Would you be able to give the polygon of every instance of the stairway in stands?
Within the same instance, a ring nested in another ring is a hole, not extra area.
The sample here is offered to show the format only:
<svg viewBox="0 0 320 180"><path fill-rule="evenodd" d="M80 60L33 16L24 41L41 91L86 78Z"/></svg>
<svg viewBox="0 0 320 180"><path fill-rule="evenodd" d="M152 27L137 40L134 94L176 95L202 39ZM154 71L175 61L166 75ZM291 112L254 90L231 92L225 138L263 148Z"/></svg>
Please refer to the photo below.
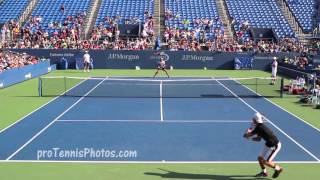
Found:
<svg viewBox="0 0 320 180"><path fill-rule="evenodd" d="M24 24L29 18L30 17L32 12L37 4L39 0L31 0L25 10L21 16L20 15L19 22L20 24Z"/></svg>
<svg viewBox="0 0 320 180"><path fill-rule="evenodd" d="M225 38L229 39L233 38L233 34L234 34L231 27L231 20L228 14L228 12L226 4L224 0L215 0L220 19L221 19L223 26L224 24L225 30Z"/></svg>
<svg viewBox="0 0 320 180"><path fill-rule="evenodd" d="M301 43L303 44L307 44L308 42L307 38L312 36L312 34L309 34L303 33L302 29L297 21L295 17L287 5L285 1L286 0L275 0L278 6L281 10L284 16L292 29L296 35L296 36Z"/></svg>
<svg viewBox="0 0 320 180"><path fill-rule="evenodd" d="M163 38L164 33L165 29L165 4L164 0L154 0L154 5L155 3L154 10L154 15L156 19L155 20L155 27L154 25L155 34L156 38L158 36L161 38Z"/></svg>
<svg viewBox="0 0 320 180"><path fill-rule="evenodd" d="M90 7L85 20L85 25L84 29L85 29L82 35L83 40L84 39L88 39L90 35L91 30L92 30L95 25L96 19L98 15L100 6L101 6L102 2L102 0L92 0Z"/></svg>

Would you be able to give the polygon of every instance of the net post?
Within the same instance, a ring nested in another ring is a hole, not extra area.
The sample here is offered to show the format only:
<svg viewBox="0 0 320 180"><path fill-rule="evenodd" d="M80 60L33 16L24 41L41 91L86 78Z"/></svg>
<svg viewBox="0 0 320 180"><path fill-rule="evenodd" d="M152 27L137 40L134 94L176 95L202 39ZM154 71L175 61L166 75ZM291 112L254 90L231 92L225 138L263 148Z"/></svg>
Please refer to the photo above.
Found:
<svg viewBox="0 0 320 180"><path fill-rule="evenodd" d="M64 75L64 96L66 96L67 90L66 77Z"/></svg>
<svg viewBox="0 0 320 180"><path fill-rule="evenodd" d="M282 76L281 80L280 91L280 98L283 98L284 91L283 93L284 89L283 91L284 87L284 79Z"/></svg>
<svg viewBox="0 0 320 180"><path fill-rule="evenodd" d="M254 93L259 94L258 91L258 78L255 78L255 90L256 92Z"/></svg>
<svg viewBox="0 0 320 180"><path fill-rule="evenodd" d="M39 97L42 97L42 79L43 78L39 77L38 82L38 93Z"/></svg>

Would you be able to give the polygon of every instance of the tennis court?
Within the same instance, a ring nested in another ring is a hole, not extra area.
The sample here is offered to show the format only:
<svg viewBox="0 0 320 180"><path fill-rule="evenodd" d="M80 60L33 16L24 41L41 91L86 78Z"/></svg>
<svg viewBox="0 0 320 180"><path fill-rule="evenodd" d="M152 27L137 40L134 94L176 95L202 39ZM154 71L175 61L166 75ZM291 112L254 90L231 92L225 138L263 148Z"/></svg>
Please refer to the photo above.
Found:
<svg viewBox="0 0 320 180"><path fill-rule="evenodd" d="M320 133L318 129L298 118L267 100L264 96L280 96L279 86L270 86L266 80L256 78L248 79L210 78L212 77L194 78L181 77L166 79L135 78L129 77L125 78L109 77L83 79L77 78L54 77L56 78L43 78L40 84L42 96L58 96L51 101L20 120L0 133L0 145L2 149L0 156L0 160L19 161L82 161L131 162L245 162L256 161L256 157L263 145L249 142L242 138L245 129L249 127L254 112L260 112L264 115L269 126L275 131L282 143L282 148L276 161L295 162L320 162ZM274 88L271 94L260 95L267 88Z"/></svg>

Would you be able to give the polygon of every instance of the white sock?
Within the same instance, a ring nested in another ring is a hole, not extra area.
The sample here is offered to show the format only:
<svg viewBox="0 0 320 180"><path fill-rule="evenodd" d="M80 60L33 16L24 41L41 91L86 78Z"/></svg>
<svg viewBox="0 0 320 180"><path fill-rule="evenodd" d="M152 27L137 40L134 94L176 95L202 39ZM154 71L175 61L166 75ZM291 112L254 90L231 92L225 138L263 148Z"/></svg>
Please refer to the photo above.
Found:
<svg viewBox="0 0 320 180"><path fill-rule="evenodd" d="M263 169L262 170L263 173L267 173L267 169L265 168Z"/></svg>
<svg viewBox="0 0 320 180"><path fill-rule="evenodd" d="M280 168L277 164L275 167L275 170L280 170Z"/></svg>

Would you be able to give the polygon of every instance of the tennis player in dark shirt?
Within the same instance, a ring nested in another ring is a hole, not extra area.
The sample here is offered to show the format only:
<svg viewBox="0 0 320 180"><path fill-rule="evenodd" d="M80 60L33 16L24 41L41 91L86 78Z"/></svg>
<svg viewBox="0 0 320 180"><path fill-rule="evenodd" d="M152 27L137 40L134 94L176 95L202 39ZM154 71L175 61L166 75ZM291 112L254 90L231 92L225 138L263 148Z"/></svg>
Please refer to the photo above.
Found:
<svg viewBox="0 0 320 180"><path fill-rule="evenodd" d="M157 65L157 70L153 77L154 79L157 74L158 74L159 70L161 70L165 72L168 78L169 78L169 75L165 68L166 68L166 63L162 57L161 56L160 60Z"/></svg>
<svg viewBox="0 0 320 180"><path fill-rule="evenodd" d="M256 177L266 177L268 176L267 172L266 167L267 166L274 169L275 170L273 176L273 178L277 178L283 170L280 166L274 163L273 164L273 160L281 149L281 144L277 137L276 136L270 128L264 124L263 117L260 113L255 113L252 120L253 120L252 127L249 128L244 135L244 137L248 139L250 138L254 141L260 141L262 138L265 142L265 144L262 151L258 158L259 164L262 170L259 174L256 175Z"/></svg>

